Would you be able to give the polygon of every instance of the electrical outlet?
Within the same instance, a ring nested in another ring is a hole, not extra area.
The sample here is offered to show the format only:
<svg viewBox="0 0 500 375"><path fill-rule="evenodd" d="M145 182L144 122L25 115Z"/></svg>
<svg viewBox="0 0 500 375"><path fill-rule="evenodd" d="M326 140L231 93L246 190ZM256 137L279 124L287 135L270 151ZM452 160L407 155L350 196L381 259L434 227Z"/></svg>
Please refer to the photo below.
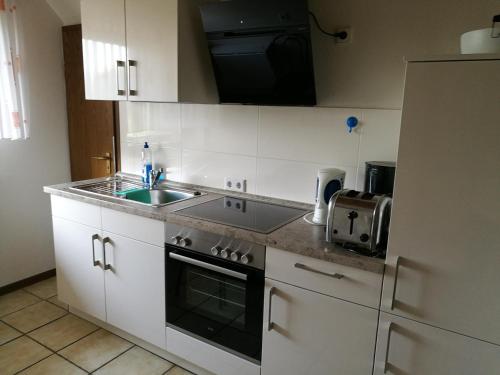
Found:
<svg viewBox="0 0 500 375"><path fill-rule="evenodd" d="M246 179L242 178L237 178L225 177L224 180L224 189L229 190L241 192L246 192Z"/></svg>
<svg viewBox="0 0 500 375"><path fill-rule="evenodd" d="M335 33L344 32L348 33L347 34L347 37L344 39L339 38L341 37L335 37L334 40L336 44L350 44L352 41L352 37L353 29L350 27L339 27L334 30Z"/></svg>

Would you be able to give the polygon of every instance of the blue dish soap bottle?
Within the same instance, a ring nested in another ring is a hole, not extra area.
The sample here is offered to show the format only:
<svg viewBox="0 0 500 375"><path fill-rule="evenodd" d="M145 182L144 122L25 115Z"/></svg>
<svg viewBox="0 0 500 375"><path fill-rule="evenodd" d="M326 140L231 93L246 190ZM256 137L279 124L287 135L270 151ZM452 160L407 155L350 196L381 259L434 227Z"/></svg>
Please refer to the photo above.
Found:
<svg viewBox="0 0 500 375"><path fill-rule="evenodd" d="M150 172L152 169L152 157L151 150L147 142L145 142L142 152L142 180L145 185L149 185L150 183L149 178L150 180Z"/></svg>

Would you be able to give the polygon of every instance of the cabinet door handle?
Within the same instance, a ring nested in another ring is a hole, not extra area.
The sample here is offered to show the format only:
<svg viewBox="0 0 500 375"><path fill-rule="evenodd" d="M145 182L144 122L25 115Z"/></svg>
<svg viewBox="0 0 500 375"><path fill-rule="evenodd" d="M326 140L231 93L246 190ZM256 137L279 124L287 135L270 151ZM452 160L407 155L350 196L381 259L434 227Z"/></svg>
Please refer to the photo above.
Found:
<svg viewBox="0 0 500 375"><path fill-rule="evenodd" d="M268 310L268 321L267 330L270 331L274 328L274 324L272 321L272 298L276 291L276 289L275 287L271 287L269 291Z"/></svg>
<svg viewBox="0 0 500 375"><path fill-rule="evenodd" d="M117 60L116 63L116 75L117 91L117 95L119 96L123 96L126 94L124 89L120 89L120 76L119 72L120 68L123 68L125 73L125 62L120 60Z"/></svg>
<svg viewBox="0 0 500 375"><path fill-rule="evenodd" d="M137 61L133 60L128 60L128 74L129 94L131 96L136 96L138 95L137 86ZM131 79L132 73L131 74L132 66L134 69L134 77L135 87L136 88L132 89Z"/></svg>
<svg viewBox="0 0 500 375"><path fill-rule="evenodd" d="M300 269L319 274L337 279L341 279L345 277L343 274L335 273L329 273L318 270L315 269L303 264L299 263L295 263L294 267Z"/></svg>
<svg viewBox="0 0 500 375"><path fill-rule="evenodd" d="M390 346L391 333L393 328L394 323L392 322L391 321L388 325L387 330L387 336L386 345L385 356L383 366L383 372L384 374L387 373L388 367L388 361Z"/></svg>
<svg viewBox="0 0 500 375"><path fill-rule="evenodd" d="M401 257L397 255L396 260L394 277L394 281L392 295L390 307L391 311L392 310L394 309L395 299L397 287L398 277L399 268Z"/></svg>
<svg viewBox="0 0 500 375"><path fill-rule="evenodd" d="M97 261L95 255L95 240L97 240L99 239L99 235L98 234L94 234L91 239L92 239L92 250L93 262L93 266L97 266L101 265L100 261Z"/></svg>
<svg viewBox="0 0 500 375"><path fill-rule="evenodd" d="M106 244L111 242L111 240L109 237L105 237L102 241L102 245L104 262L104 270L109 270L111 269L111 265L107 263L106 256Z"/></svg>

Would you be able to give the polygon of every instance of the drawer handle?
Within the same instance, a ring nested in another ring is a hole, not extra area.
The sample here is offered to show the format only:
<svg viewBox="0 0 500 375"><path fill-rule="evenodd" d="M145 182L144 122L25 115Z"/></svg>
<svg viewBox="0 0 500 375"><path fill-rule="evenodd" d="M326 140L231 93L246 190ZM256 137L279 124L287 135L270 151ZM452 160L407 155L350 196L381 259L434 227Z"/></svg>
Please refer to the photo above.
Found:
<svg viewBox="0 0 500 375"><path fill-rule="evenodd" d="M318 270L315 269L303 264L299 263L295 263L294 267L300 269L319 274L337 279L339 279L339 280L345 277L345 275L337 273L329 273Z"/></svg>
<svg viewBox="0 0 500 375"><path fill-rule="evenodd" d="M276 291L276 289L275 287L271 287L269 291L269 295L268 312L268 321L267 330L270 331L274 328L274 324L272 321L272 298Z"/></svg>
<svg viewBox="0 0 500 375"><path fill-rule="evenodd" d="M111 241L112 240L108 237L106 237L102 240L102 244L104 263L104 270L109 270L111 269L111 265L107 263L106 258L106 243L110 243Z"/></svg>
<svg viewBox="0 0 500 375"><path fill-rule="evenodd" d="M384 374L387 373L389 363L388 361L389 357L390 341L391 337L391 333L393 329L393 324L391 321L388 325L387 329L387 333L386 348L384 361L383 366L383 372Z"/></svg>
<svg viewBox="0 0 500 375"><path fill-rule="evenodd" d="M398 256L396 258L395 268L394 281L392 295L390 306L390 309L393 310L394 308L396 297L396 293L398 278L399 269L401 258L402 257Z"/></svg>

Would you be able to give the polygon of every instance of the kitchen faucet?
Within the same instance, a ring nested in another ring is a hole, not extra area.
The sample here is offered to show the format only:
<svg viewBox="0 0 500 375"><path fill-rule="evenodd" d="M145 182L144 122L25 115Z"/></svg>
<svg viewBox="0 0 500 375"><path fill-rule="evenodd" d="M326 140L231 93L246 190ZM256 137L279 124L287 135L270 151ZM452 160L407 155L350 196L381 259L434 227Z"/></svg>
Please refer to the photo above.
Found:
<svg viewBox="0 0 500 375"><path fill-rule="evenodd" d="M151 190L155 189L157 187L159 180L161 176L164 172L164 169L162 168L157 169L159 170L154 170L154 169L149 172L150 174L149 182L150 180L149 189Z"/></svg>

